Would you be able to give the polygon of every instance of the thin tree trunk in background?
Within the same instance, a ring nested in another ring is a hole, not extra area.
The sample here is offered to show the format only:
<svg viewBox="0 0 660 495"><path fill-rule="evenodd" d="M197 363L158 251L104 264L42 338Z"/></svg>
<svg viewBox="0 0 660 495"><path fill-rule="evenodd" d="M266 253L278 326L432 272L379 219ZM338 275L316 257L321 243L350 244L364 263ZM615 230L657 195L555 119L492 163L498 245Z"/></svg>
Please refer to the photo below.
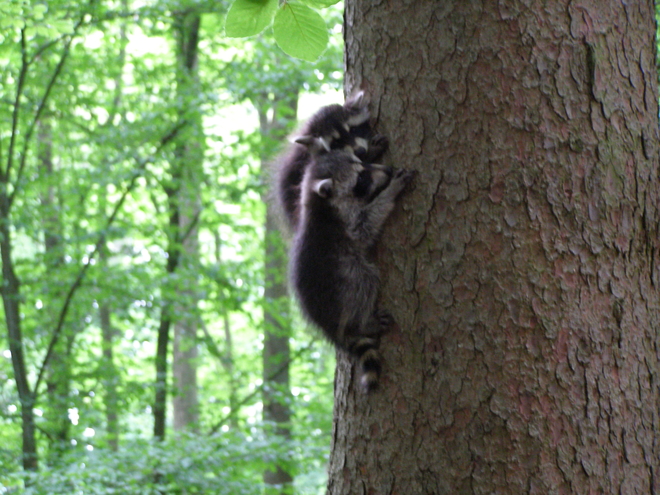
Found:
<svg viewBox="0 0 660 495"><path fill-rule="evenodd" d="M289 341L291 330L290 314L286 283L286 258L282 249L282 240L277 228L271 206L267 206L267 213L265 234L266 238L265 247L266 253L264 298L265 302L264 315L264 346L262 354L264 387L263 388L263 417L266 424L270 423L269 432L285 439L291 439L290 379L289 366L282 366L290 361L290 346ZM293 478L286 466L280 464L273 470L264 471L264 482L268 485L276 485L281 488L271 489L267 488L265 493L272 494L279 493L284 495L292 493L292 484Z"/></svg>
<svg viewBox="0 0 660 495"><path fill-rule="evenodd" d="M385 162L421 171L411 190L404 196L386 227L379 251L383 283L381 301L398 323L382 340L384 365L381 389L366 397L358 391L351 362L340 356L336 381L334 433L329 472L328 494L515 494L660 493L658 226L658 118L654 2L524 2L516 0L477 3L457 1L377 2L373 0L346 0L347 90L363 85L372 94L378 131L390 136L391 150Z"/></svg>
<svg viewBox="0 0 660 495"><path fill-rule="evenodd" d="M102 335L102 362L104 376L103 383L104 394L103 398L106 423L106 432L108 440L108 444L113 451L117 451L119 443L119 417L118 413L119 397L117 389L119 375L115 365L114 356L114 344L115 332L111 322L111 310L110 305L106 302L99 303L99 316ZM99 260L101 264L106 263L106 255L103 248L99 253Z"/></svg>
<svg viewBox="0 0 660 495"><path fill-rule="evenodd" d="M6 176L0 177L0 255L2 263L2 272L3 282L0 286L0 291L2 295L8 342L17 390L21 407L22 451L22 465L24 470L33 471L38 470L38 457L36 447L34 413L34 395L31 390L26 372L20 314L20 283L15 273L12 254L13 248L10 227L10 209Z"/></svg>
<svg viewBox="0 0 660 495"><path fill-rule="evenodd" d="M228 377L229 395L229 405L230 411L228 415L230 424L234 428L238 426L236 411L238 403L237 391L239 386L235 372L233 349L233 342L229 315L229 311L224 309L221 316L223 322L224 338L225 344L223 353L216 347L211 336L207 334L206 336L209 341L209 345L213 346L215 350L214 354L217 356ZM222 264L222 241L219 230L213 230L214 241L215 263L219 268Z"/></svg>
<svg viewBox="0 0 660 495"><path fill-rule="evenodd" d="M204 137L199 106L198 49L200 15L195 13L177 14L175 21L175 34L177 41L177 92L179 101L184 101L188 125L185 139L177 139L175 155L182 172L178 201L181 214L179 220L179 231L182 237L180 274L182 283L178 286L177 305L178 312L174 332L173 361L173 380L175 392L173 396L173 429L196 428L199 417L199 407L197 393L197 357L198 295L197 268L199 264L199 249L197 219L201 207L200 196L202 173Z"/></svg>
<svg viewBox="0 0 660 495"><path fill-rule="evenodd" d="M114 357L114 344L116 332L112 325L112 306L107 295L99 298L99 316L102 339L102 366L104 375L103 384L104 393L103 398L108 444L113 451L117 451L119 446L119 397L117 388L119 376ZM123 78L128 40L126 22L121 22L119 29L118 71L114 78L115 93L113 103L113 109L105 125L110 126L114 125L115 117L121 114L121 105L123 93ZM111 269L108 265L108 253L107 240L105 237L99 247L99 261L101 272L106 273ZM99 193L99 209L102 219L107 217L107 189L103 186ZM128 0L121 0L121 6L124 13L128 12Z"/></svg>
<svg viewBox="0 0 660 495"><path fill-rule="evenodd" d="M162 298L160 319L157 334L157 344L155 360L155 392L153 412L154 418L154 437L159 440L165 440L167 409L168 379L168 352L171 326L172 322L171 293L172 289L168 283L172 278L179 262L180 251L178 247L179 243L178 237L179 213L176 204L176 191L175 186L166 186L168 209L168 223L167 227L168 237L166 272L165 279L161 288Z"/></svg>
<svg viewBox="0 0 660 495"><path fill-rule="evenodd" d="M106 432L108 444L113 451L117 451L119 444L119 396L117 388L119 376L114 357L114 344L116 332L112 325L112 308L108 297L100 297L99 302L99 317L101 332L101 339L102 359L101 363L103 380L103 400L106 424ZM108 250L105 241L99 248L99 263L101 272L104 273L111 269L108 265ZM99 200L101 216L105 217L106 211L105 189L99 192Z"/></svg>
<svg viewBox="0 0 660 495"><path fill-rule="evenodd" d="M264 347L262 355L263 365L263 415L265 424L272 423L272 433L288 440L291 436L290 384L289 365L282 366L290 361L290 348L291 322L286 280L287 260L285 247L278 227L272 203L264 197L266 206L265 245L264 310ZM295 122L297 111L297 91L281 99L276 98L271 104L271 118L268 117L268 107L265 102L257 108L259 115L261 136L265 144L262 153L262 176L268 176L267 160L271 158L273 149L272 143L281 141L287 129ZM293 478L288 468L284 465L277 465L275 469L264 471L264 481L267 485L266 493L271 494L279 493L283 495L293 493Z"/></svg>
<svg viewBox="0 0 660 495"><path fill-rule="evenodd" d="M180 111L186 123L185 128L177 135L169 183L165 185L169 215L168 234L167 282L163 286L163 304L158 334L156 365L156 396L154 408L154 434L157 439L165 438L168 362L168 351L171 325L180 323L175 337L176 347L173 361L176 395L174 399L175 409L175 429L193 425L197 422L198 414L196 376L196 303L194 266L197 262L197 221L200 207L198 203L203 153L203 138L200 111L198 105L197 56L200 16L194 12L183 12L175 14L174 25L177 44L177 91L179 95ZM177 269L181 271L181 280L173 287L170 275Z"/></svg>
<svg viewBox="0 0 660 495"><path fill-rule="evenodd" d="M40 177L46 181L47 185L41 197L41 211L44 234L44 244L45 264L49 273L56 273L64 264L64 247L57 194L56 181L54 173L52 150L52 128L48 118L44 115L38 124L38 164ZM71 422L68 416L71 374L71 358L69 354L72 343L70 332L64 332L63 337L54 348L48 366L46 381L48 401L47 428L51 442L51 449L57 457L69 446L69 433ZM60 295L55 290L53 298L44 301L44 312L51 312L55 302ZM46 319L50 322L48 315Z"/></svg>

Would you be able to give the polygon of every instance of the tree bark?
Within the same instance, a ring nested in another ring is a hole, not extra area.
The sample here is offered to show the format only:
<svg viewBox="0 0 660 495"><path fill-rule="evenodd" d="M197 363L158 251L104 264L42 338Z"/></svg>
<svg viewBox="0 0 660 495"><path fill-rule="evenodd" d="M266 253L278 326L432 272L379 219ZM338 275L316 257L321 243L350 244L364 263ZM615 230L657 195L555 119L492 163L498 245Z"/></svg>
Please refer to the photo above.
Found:
<svg viewBox="0 0 660 495"><path fill-rule="evenodd" d="M346 0L346 40L347 90L361 85L371 93L378 130L391 138L390 163L421 172L386 227L379 252L382 275L382 306L392 312L397 324L382 340L384 366L381 389L368 397L359 393L352 364L340 355L336 380L334 432L327 493L512 494L660 493L660 443L658 353L658 120L654 2L527 2L511 0L496 2L386 2Z"/></svg>

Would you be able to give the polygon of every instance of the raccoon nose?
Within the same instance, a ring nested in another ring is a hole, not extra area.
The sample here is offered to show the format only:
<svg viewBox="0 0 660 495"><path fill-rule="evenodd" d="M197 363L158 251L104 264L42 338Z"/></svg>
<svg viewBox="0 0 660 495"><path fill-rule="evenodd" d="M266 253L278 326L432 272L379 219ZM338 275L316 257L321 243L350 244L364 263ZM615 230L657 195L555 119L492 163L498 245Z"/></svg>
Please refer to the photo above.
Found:
<svg viewBox="0 0 660 495"><path fill-rule="evenodd" d="M363 159L365 158L367 153L367 149L365 147L359 146L361 147L357 147L353 150L355 155L362 160Z"/></svg>

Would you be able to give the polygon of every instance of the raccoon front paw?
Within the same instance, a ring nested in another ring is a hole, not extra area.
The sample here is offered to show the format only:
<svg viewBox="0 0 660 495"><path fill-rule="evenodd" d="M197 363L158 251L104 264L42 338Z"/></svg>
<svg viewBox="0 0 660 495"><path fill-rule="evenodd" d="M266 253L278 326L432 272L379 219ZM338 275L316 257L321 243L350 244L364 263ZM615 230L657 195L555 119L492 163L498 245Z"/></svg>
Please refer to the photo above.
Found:
<svg viewBox="0 0 660 495"><path fill-rule="evenodd" d="M417 171L413 170L413 171L402 169L398 169L395 174L395 178L399 178L403 181L404 181L406 185L410 183L414 179L417 174Z"/></svg>
<svg viewBox="0 0 660 495"><path fill-rule="evenodd" d="M390 187L394 188L395 193L398 194L404 190L408 184L410 184L417 174L417 171L411 171L403 169L397 169L394 173L393 177L390 184Z"/></svg>
<svg viewBox="0 0 660 495"><path fill-rule="evenodd" d="M374 162L379 161L383 154L388 150L389 146L389 139L384 135L377 134L371 138L369 145L369 161Z"/></svg>

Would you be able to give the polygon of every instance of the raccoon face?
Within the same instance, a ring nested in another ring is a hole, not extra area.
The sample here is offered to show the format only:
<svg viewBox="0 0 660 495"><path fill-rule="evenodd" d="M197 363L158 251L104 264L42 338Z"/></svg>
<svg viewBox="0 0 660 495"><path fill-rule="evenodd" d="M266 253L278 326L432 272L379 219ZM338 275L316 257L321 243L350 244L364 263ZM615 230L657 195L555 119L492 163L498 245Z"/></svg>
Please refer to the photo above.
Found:
<svg viewBox="0 0 660 495"><path fill-rule="evenodd" d="M365 94L361 91L348 100L343 106L336 104L324 107L312 117L307 126L306 133L295 139L296 143L306 146L311 154L319 154L342 148L347 151L357 150L366 152L369 140L363 139L360 133L354 134L354 128L368 126L370 115Z"/></svg>
<svg viewBox="0 0 660 495"><path fill-rule="evenodd" d="M383 190L388 186L392 177L392 167L378 164L364 164L352 152L336 151L319 158L317 172L312 187L315 193L321 197L328 199L332 203L343 208L368 204Z"/></svg>

